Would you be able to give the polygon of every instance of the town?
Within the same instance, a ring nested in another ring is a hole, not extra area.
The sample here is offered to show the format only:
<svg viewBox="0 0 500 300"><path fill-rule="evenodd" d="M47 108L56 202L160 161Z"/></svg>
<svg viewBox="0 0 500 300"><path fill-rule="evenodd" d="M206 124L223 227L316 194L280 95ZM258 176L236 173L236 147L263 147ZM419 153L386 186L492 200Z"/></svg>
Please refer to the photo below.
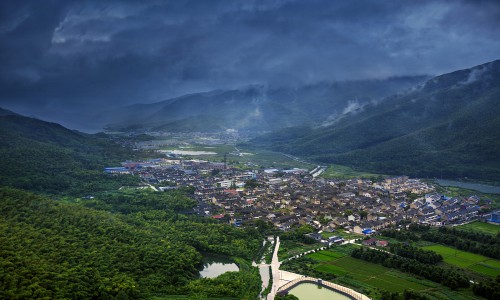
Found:
<svg viewBox="0 0 500 300"><path fill-rule="evenodd" d="M140 177L147 187L159 191L184 187L192 187L198 205L193 212L200 216L214 218L240 227L260 220L271 223L276 227L286 232L295 226L309 224L318 230L331 231L340 228L358 234L369 234L404 221L437 226L463 223L482 217L481 209L488 208L492 201L477 196L459 197L449 197L437 193L434 186L417 179L411 179L406 176L384 178L379 181L367 179L352 179L346 180L328 179L318 176L326 168L319 166L311 170L295 168L289 169L267 169L245 170L228 166L225 162L210 162L205 160L187 159L174 155L174 157L160 158L137 162L128 161L123 163L121 167L107 168L103 171L111 175L133 174Z"/></svg>

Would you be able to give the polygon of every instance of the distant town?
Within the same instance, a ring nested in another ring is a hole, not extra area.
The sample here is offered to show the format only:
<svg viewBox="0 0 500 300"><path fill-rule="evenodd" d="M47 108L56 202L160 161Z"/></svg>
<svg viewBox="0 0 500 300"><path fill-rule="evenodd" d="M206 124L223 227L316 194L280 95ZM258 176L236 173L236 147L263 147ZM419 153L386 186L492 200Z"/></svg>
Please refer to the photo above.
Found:
<svg viewBox="0 0 500 300"><path fill-rule="evenodd" d="M113 176L132 174L141 178L147 188L161 191L183 187L192 187L198 204L193 213L241 226L260 220L272 223L275 227L285 231L299 225L309 224L318 230L333 231L337 228L360 234L370 234L386 227L407 221L438 226L468 222L476 219L488 217L481 212L489 210L492 201L472 195L465 197L450 197L437 193L433 185L405 176L387 178L377 181L365 179L336 180L319 177L326 167L318 166L311 170L295 168L289 169L271 168L267 169L247 170L230 167L225 162L213 162L196 159L183 159L181 155L169 153L169 157L137 162L131 161L123 162L122 166L106 168L105 172ZM489 214L490 219L499 214Z"/></svg>

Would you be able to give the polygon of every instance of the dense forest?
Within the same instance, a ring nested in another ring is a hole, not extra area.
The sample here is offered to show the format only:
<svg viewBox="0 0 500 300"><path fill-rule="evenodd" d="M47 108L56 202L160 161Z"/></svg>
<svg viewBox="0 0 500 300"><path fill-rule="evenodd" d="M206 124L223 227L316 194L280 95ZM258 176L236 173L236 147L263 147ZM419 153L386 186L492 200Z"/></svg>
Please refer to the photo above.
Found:
<svg viewBox="0 0 500 300"><path fill-rule="evenodd" d="M238 229L214 220L194 216L189 213L197 203L189 195L193 190L186 188L160 193L123 187L139 185L139 178L132 176L113 176L104 174L103 168L141 155L115 143L103 134L91 135L69 130L59 125L6 112L0 116L0 227L0 298L5 299L139 299L165 295L188 295L196 298L217 297L244 299L255 299L260 291L260 276L257 269L249 263L260 250L263 235L255 229ZM202 262L202 252L215 253L229 257L239 265L241 271L226 273L214 279L199 278Z"/></svg>
<svg viewBox="0 0 500 300"><path fill-rule="evenodd" d="M139 181L136 177L128 176L112 177L103 173L103 168L110 165L117 165L124 160L134 158L137 154L113 142L105 135L90 135L67 129L60 125L18 115L0 116L0 160L2 167L0 171L0 186L9 186L27 190L51 194L82 195L99 191L114 190L124 185L137 185Z"/></svg>
<svg viewBox="0 0 500 300"><path fill-rule="evenodd" d="M441 255L429 250L424 250L410 245L400 244L391 244L389 248L390 252L396 255L415 260L421 263L428 264L436 264L443 261L443 257Z"/></svg>
<svg viewBox="0 0 500 300"><path fill-rule="evenodd" d="M149 209L125 214L111 211L119 210L108 204L109 211L87 208L80 204L64 203L34 194L9 188L0 188L0 229L0 252L2 256L0 271L0 299L27 299L36 298L47 299L76 298L83 299L144 298L153 295L176 294L195 294L216 297L233 297L243 299L254 299L260 290L260 279L257 269L247 263L259 249L262 236L255 230L242 230L212 221L178 214L186 206L193 205L192 201L179 192L159 194L165 209ZM201 265L201 251L209 251L235 257L242 271L229 273L214 279L198 279L198 271Z"/></svg>

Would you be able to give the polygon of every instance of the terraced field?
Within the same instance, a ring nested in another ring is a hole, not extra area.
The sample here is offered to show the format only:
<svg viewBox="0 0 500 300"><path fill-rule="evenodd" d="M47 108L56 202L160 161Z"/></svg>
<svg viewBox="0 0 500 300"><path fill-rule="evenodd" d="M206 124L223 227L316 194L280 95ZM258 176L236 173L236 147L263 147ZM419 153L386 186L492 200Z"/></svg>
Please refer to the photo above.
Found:
<svg viewBox="0 0 500 300"><path fill-rule="evenodd" d="M441 245L433 245L431 246L422 247L422 249L429 250L433 251L442 255L445 263L451 264L460 267L472 270L472 271L494 277L500 274L500 260L493 259L480 255L458 250L454 248Z"/></svg>

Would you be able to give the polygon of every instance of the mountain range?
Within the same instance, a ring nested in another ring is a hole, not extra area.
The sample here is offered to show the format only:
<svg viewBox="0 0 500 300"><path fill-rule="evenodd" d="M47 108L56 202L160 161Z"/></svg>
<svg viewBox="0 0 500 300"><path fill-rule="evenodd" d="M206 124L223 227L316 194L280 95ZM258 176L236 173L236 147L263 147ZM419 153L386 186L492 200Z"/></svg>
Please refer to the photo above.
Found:
<svg viewBox="0 0 500 300"><path fill-rule="evenodd" d="M321 83L294 89L255 86L234 90L192 94L152 104L138 104L103 113L100 117L109 121L109 129L143 132L148 131L219 131L231 128L244 131L271 132L252 139L247 145L305 157L318 163L347 165L359 170L385 174L404 174L421 177L467 178L500 183L500 60L430 78L421 76L334 83ZM33 190L54 191L65 189L79 190L80 183L100 172L94 173L107 163L125 158L125 153L102 136L85 134L67 129L57 124L25 117L4 109L0 109L0 151L3 168L0 174L0 183Z"/></svg>
<svg viewBox="0 0 500 300"><path fill-rule="evenodd" d="M368 80L337 82L325 82L293 88L282 87L276 88L260 85L255 85L233 90L220 90L202 93L196 93L151 104L137 104L116 109L100 114L97 118L98 122L107 124L107 129L126 131L168 131L172 132L192 131L209 132L230 129L258 132L275 130L288 127L303 125L316 125L371 102L380 101L390 95L402 92L425 80L427 76L410 76L375 80Z"/></svg>
<svg viewBox="0 0 500 300"><path fill-rule="evenodd" d="M500 182L500 60L431 78L407 93L391 96L377 103L369 103L354 110L338 116L326 126L289 128L259 137L252 141L252 145L306 157L321 163L334 163L352 166L357 169L388 174L404 174L423 177L470 178Z"/></svg>

